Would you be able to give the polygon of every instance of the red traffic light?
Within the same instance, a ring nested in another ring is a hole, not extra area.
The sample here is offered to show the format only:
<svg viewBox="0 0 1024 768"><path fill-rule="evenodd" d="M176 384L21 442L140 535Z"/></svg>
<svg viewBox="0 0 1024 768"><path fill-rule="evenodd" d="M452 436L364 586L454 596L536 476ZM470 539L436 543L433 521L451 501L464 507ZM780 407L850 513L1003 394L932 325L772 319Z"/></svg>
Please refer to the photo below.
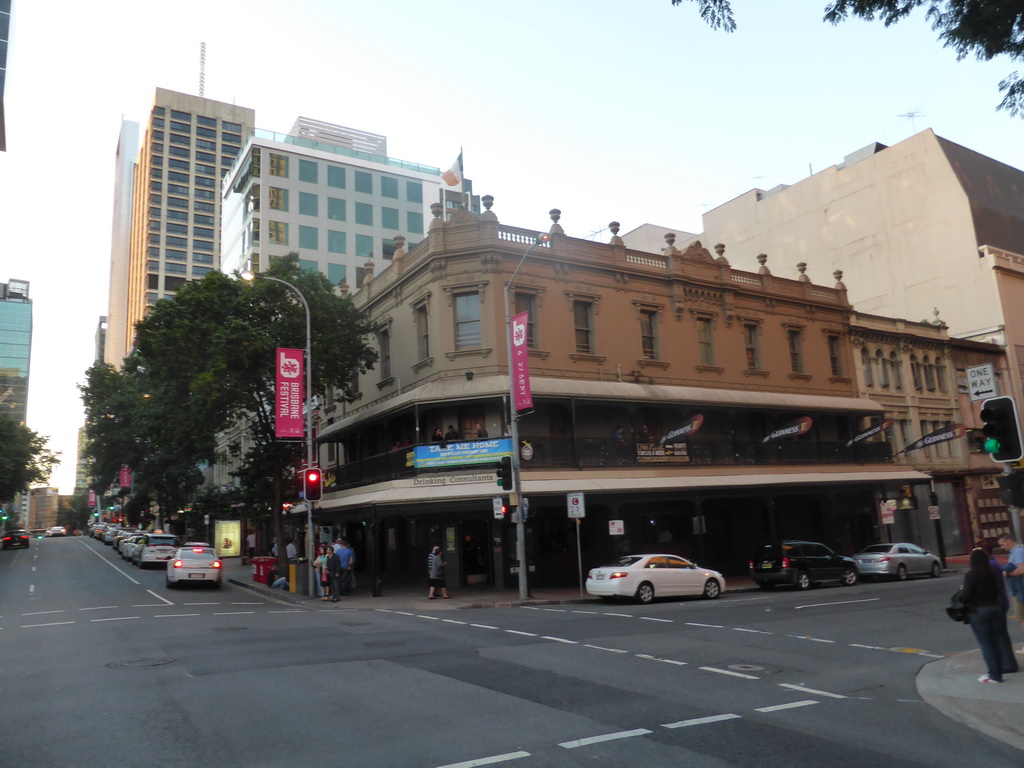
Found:
<svg viewBox="0 0 1024 768"><path fill-rule="evenodd" d="M305 500L312 501L320 500L322 496L322 474L318 468L309 468L304 471L304 481L303 485Z"/></svg>

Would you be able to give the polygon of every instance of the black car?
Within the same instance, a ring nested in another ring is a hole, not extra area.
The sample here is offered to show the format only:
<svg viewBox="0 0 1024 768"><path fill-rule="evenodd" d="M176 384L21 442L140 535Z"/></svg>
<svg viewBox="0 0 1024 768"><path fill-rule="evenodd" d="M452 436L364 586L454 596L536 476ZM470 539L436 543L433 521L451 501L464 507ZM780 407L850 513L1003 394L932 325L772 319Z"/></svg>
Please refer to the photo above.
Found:
<svg viewBox="0 0 1024 768"><path fill-rule="evenodd" d="M836 581L845 586L853 586L859 581L859 574L856 563L852 558L838 554L822 543L798 540L785 540L777 544L767 544L749 563L751 578L763 589L770 589L777 585L792 585L800 589L808 589L815 583L825 581Z"/></svg>
<svg viewBox="0 0 1024 768"><path fill-rule="evenodd" d="M2 539L2 549L8 549L17 547L28 548L29 544L30 536L27 530L21 529L12 529L4 532Z"/></svg>

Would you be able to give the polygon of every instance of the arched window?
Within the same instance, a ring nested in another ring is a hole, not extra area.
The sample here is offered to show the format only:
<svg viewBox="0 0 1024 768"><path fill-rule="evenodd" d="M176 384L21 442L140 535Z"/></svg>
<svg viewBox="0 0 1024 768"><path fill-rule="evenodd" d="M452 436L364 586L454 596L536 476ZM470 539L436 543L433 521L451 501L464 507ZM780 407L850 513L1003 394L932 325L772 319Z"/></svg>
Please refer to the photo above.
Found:
<svg viewBox="0 0 1024 768"><path fill-rule="evenodd" d="M929 356L925 355L922 361L922 366L924 374L924 380L925 386L928 391L935 391L936 387L935 378L935 370L933 365Z"/></svg>
<svg viewBox="0 0 1024 768"><path fill-rule="evenodd" d="M903 389L902 362L895 351L890 353L890 359L892 372L893 386L897 389Z"/></svg>
<svg viewBox="0 0 1024 768"><path fill-rule="evenodd" d="M866 348L861 348L861 359L865 386L870 387L874 386L873 375L873 362Z"/></svg>
<svg viewBox="0 0 1024 768"><path fill-rule="evenodd" d="M913 386L917 390L922 390L923 388L920 364L915 355L911 354L909 359L910 361L910 367Z"/></svg>
<svg viewBox="0 0 1024 768"><path fill-rule="evenodd" d="M890 387L890 365L888 360L880 348L875 355L880 379L879 383L881 387L886 388Z"/></svg>
<svg viewBox="0 0 1024 768"><path fill-rule="evenodd" d="M946 367L944 359L940 357L936 357L935 364L935 373L936 381L939 391L944 394L947 393L946 371Z"/></svg>

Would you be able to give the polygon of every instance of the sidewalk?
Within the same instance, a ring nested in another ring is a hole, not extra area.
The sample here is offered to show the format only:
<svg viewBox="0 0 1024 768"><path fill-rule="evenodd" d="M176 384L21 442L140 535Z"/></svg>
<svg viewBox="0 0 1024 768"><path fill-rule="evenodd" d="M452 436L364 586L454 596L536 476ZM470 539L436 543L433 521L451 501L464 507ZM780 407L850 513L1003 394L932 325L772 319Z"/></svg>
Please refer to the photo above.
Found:
<svg viewBox="0 0 1024 768"><path fill-rule="evenodd" d="M916 687L922 699L951 719L1024 751L1024 672L1006 676L1003 685L979 684L978 677L986 672L978 649L951 655L924 665L916 677ZM224 579L231 584L253 591L268 599L319 610L351 611L361 609L376 609L422 611L453 610L527 605L534 606L597 602L594 598L577 588L533 588L527 601L520 600L517 589L498 590L486 585L452 589L452 599L427 601L425 580L382 585L380 597L371 597L368 575L361 574L355 594L337 603L323 602L318 598L270 588L252 580L252 565L240 565L240 558L225 558ZM754 582L746 577L726 577L726 592L756 590ZM946 574L955 575L966 568L968 556L948 556Z"/></svg>

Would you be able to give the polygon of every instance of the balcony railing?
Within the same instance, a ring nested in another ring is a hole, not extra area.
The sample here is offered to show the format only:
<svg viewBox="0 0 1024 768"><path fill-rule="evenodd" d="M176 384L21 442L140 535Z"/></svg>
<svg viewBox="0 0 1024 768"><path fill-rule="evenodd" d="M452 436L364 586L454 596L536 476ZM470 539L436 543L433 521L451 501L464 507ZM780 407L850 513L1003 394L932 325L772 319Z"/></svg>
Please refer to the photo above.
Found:
<svg viewBox="0 0 1024 768"><path fill-rule="evenodd" d="M863 442L847 447L846 441L779 441L765 444L759 440L743 441L724 441L702 440L665 447L654 443L624 443L602 438L563 439L525 436L520 438L528 449L521 465L527 476L531 469L581 469L633 467L644 468L675 468L752 465L774 466L828 463L843 464L886 463L892 461L889 444ZM326 490L338 490L432 473L438 470L419 470L411 466L407 456L411 447L369 457L327 470L328 480L332 471L336 479Z"/></svg>

